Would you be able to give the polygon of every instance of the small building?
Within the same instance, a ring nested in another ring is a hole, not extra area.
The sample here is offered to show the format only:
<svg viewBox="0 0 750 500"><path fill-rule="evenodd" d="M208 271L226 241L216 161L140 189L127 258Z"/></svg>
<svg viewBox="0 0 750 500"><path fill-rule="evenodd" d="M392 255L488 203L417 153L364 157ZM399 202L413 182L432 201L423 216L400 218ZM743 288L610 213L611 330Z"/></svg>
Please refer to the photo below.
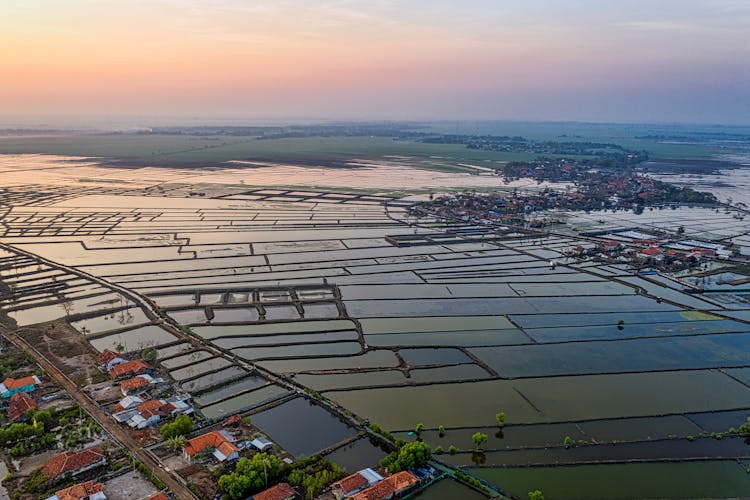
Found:
<svg viewBox="0 0 750 500"><path fill-rule="evenodd" d="M240 414L235 414L225 419L222 423L222 427L238 427L241 422L242 418Z"/></svg>
<svg viewBox="0 0 750 500"><path fill-rule="evenodd" d="M25 414L29 409L38 410L39 407L35 400L22 391L11 396L9 406L6 413L8 420L15 422L21 421L25 419Z"/></svg>
<svg viewBox="0 0 750 500"><path fill-rule="evenodd" d="M296 492L287 482L282 482L251 497L251 500L294 500L297 496Z"/></svg>
<svg viewBox="0 0 750 500"><path fill-rule="evenodd" d="M383 477L370 468L367 468L338 480L332 484L332 491L336 499L342 499L350 496L384 479Z"/></svg>
<svg viewBox="0 0 750 500"><path fill-rule="evenodd" d="M35 375L24 377L19 379L15 379L10 377L6 378L0 385L0 397L5 398L9 398L15 394L21 392L28 393L32 392L37 386L41 385L41 381L39 377Z"/></svg>
<svg viewBox="0 0 750 500"><path fill-rule="evenodd" d="M664 258L662 250L654 246L650 246L640 251L638 255L647 259L662 260Z"/></svg>
<svg viewBox="0 0 750 500"><path fill-rule="evenodd" d="M155 425L163 418L170 417L178 412L175 406L164 400L147 400L137 406L136 411L126 423L133 428L141 429Z"/></svg>
<svg viewBox="0 0 750 500"><path fill-rule="evenodd" d="M88 481L86 482L77 484L61 490L56 491L54 495L48 498L47 500L106 500L107 498L103 490L104 488L103 484L92 481Z"/></svg>
<svg viewBox="0 0 750 500"><path fill-rule="evenodd" d="M211 453L219 462L229 461L238 459L240 450L235 443L235 438L223 430L218 430L207 433L188 440L183 446L183 456L192 464L199 455Z"/></svg>
<svg viewBox="0 0 750 500"><path fill-rule="evenodd" d="M105 349L100 355L98 359L99 366L108 373L115 365L126 363L128 360L117 353L109 349Z"/></svg>
<svg viewBox="0 0 750 500"><path fill-rule="evenodd" d="M169 500L169 497L162 491L160 491L145 498L145 500Z"/></svg>
<svg viewBox="0 0 750 500"><path fill-rule="evenodd" d="M143 374L121 381L120 386L121 392L124 396L128 396L143 393L156 384L156 380L148 374Z"/></svg>
<svg viewBox="0 0 750 500"><path fill-rule="evenodd" d="M137 407L140 404L144 402L144 400L137 396L127 396L114 405L113 412L117 413Z"/></svg>
<svg viewBox="0 0 750 500"><path fill-rule="evenodd" d="M607 241L601 245L603 250L608 252L615 251L619 249L621 245L620 242L614 241Z"/></svg>
<svg viewBox="0 0 750 500"><path fill-rule="evenodd" d="M67 451L50 459L42 469L43 473L48 477L53 479L70 474L74 476L106 464L106 458L100 448L91 448L79 452Z"/></svg>
<svg viewBox="0 0 750 500"><path fill-rule="evenodd" d="M133 360L118 364L114 366L108 371L111 377L117 380L127 378L134 377L138 375L149 373L152 367L140 360Z"/></svg>
<svg viewBox="0 0 750 500"><path fill-rule="evenodd" d="M268 450L273 446L273 442L267 439L262 437L254 438L250 443L253 447L262 452Z"/></svg>
<svg viewBox="0 0 750 500"><path fill-rule="evenodd" d="M400 496L418 485L419 481L415 476L406 471L402 471L390 476L375 484L359 492L352 496L352 500L389 500L397 496Z"/></svg>

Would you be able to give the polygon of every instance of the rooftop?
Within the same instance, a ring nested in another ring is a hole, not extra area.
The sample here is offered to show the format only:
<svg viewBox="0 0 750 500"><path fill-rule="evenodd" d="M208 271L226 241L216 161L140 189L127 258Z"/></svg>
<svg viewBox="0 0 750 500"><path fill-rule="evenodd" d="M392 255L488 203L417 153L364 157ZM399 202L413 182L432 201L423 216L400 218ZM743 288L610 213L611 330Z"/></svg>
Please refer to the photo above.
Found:
<svg viewBox="0 0 750 500"><path fill-rule="evenodd" d="M97 500L102 500L106 499L106 495L102 492L104 488L103 484L92 481L88 481L86 482L77 484L56 492L52 499L59 500L78 500L82 499Z"/></svg>
<svg viewBox="0 0 750 500"><path fill-rule="evenodd" d="M51 479L70 472L75 472L88 466L104 460L104 455L100 448L91 448L80 452L67 451L50 459L43 468L43 472Z"/></svg>
<svg viewBox="0 0 750 500"><path fill-rule="evenodd" d="M183 451L189 456L193 456L210 447L219 449L222 444L226 443L230 444L232 448L230 452L239 450L233 443L233 438L224 431L214 431L200 435L187 441L183 446ZM224 451L229 451L229 448L224 447ZM228 456L228 454L221 452L226 456Z"/></svg>
<svg viewBox="0 0 750 500"><path fill-rule="evenodd" d="M287 500L296 496L296 492L288 483L282 482L257 494L252 497L253 500Z"/></svg>

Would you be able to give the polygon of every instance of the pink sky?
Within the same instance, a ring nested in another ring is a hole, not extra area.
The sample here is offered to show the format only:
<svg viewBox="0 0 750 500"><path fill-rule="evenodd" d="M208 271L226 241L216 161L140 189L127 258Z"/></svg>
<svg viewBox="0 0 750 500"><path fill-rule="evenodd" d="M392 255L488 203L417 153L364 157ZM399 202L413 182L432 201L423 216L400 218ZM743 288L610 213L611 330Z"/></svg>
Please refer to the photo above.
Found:
<svg viewBox="0 0 750 500"><path fill-rule="evenodd" d="M121 115L262 118L281 117L415 119L446 118L541 119L750 122L750 51L746 40L750 28L750 2L735 0L668 0L660 3L632 0L611 5L591 0L564 2L541 0L535 2L468 0L461 2L412 0L408 2L347 0L254 2L234 0L35 0L4 0L0 5L0 54L3 66L0 99L3 117L37 119L63 115L96 116Z"/></svg>

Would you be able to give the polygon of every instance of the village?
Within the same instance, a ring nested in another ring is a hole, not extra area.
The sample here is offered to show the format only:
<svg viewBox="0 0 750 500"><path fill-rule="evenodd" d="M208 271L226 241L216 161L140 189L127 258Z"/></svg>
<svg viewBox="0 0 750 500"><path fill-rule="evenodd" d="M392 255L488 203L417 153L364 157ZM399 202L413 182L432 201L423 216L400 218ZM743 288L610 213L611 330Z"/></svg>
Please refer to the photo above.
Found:
<svg viewBox="0 0 750 500"><path fill-rule="evenodd" d="M395 460L386 467L376 464L347 475L343 469L326 459L294 457L253 426L250 417L237 413L217 422L198 415L189 394L179 391L154 363L152 349L146 349L137 357L107 349L98 356L98 368L109 380L83 388L87 395L103 409L116 424L156 457L164 471L175 474L197 498L251 498L257 500L289 500L297 498L316 498L368 500L387 500L420 490L444 475L429 464L431 448L417 441L414 447L404 446L392 455ZM50 377L27 355L9 342L3 341L2 352L4 373L13 373L0 382L1 440L5 447L5 457L17 470L7 472L3 484L12 499L41 498L59 500L141 498L147 500L164 500L177 497L146 465L137 460L100 426Z"/></svg>

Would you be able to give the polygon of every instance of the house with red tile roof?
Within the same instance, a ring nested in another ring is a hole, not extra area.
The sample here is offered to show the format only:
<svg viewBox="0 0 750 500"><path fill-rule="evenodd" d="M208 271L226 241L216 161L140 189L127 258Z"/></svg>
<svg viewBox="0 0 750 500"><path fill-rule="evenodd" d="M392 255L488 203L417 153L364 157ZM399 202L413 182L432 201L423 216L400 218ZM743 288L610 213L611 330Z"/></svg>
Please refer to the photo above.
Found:
<svg viewBox="0 0 750 500"><path fill-rule="evenodd" d="M121 392L124 396L128 396L142 393L152 387L156 384L156 380L148 374L143 374L121 381L120 386Z"/></svg>
<svg viewBox="0 0 750 500"><path fill-rule="evenodd" d="M162 491L156 493L145 498L145 500L169 500L168 496Z"/></svg>
<svg viewBox="0 0 750 500"><path fill-rule="evenodd" d="M239 458L239 449L235 443L235 438L225 431L219 430L206 433L189 440L183 445L183 456L191 463L197 459L199 455L211 453L219 462L230 461Z"/></svg>
<svg viewBox="0 0 750 500"><path fill-rule="evenodd" d="M419 479L407 471L401 471L359 492L352 496L352 500L387 500L402 495L419 484Z"/></svg>
<svg viewBox="0 0 750 500"><path fill-rule="evenodd" d="M39 407L35 400L22 391L11 396L9 406L6 415L9 420L13 422L19 421L23 419L25 414L29 409L38 410Z"/></svg>
<svg viewBox="0 0 750 500"><path fill-rule="evenodd" d="M149 365L140 360L132 360L114 366L109 370L109 374L115 379L122 379L148 373L152 369Z"/></svg>
<svg viewBox="0 0 750 500"><path fill-rule="evenodd" d="M384 479L373 470L369 468L347 476L332 484L332 491L336 499L342 499L350 496Z"/></svg>
<svg viewBox="0 0 750 500"><path fill-rule="evenodd" d="M67 451L50 459L42 469L43 473L50 478L57 478L69 474L74 476L105 464L106 458L100 448L91 448L79 452L71 451Z"/></svg>
<svg viewBox="0 0 750 500"><path fill-rule="evenodd" d="M24 377L19 379L15 379L11 377L6 378L0 385L0 397L4 398L8 398L19 392L23 392L27 393L31 392L42 383L39 377L35 375Z"/></svg>
<svg viewBox="0 0 750 500"><path fill-rule="evenodd" d="M292 500L297 497L297 493L288 483L282 482L257 494L252 496L250 500Z"/></svg>
<svg viewBox="0 0 750 500"><path fill-rule="evenodd" d="M109 349L105 349L100 355L98 359L99 366L106 371L109 372L114 365L126 363L128 360L117 353Z"/></svg>
<svg viewBox="0 0 750 500"><path fill-rule="evenodd" d="M46 500L106 500L107 498L103 490L104 488L103 484L92 481L88 481L86 482L77 484L61 490L59 490L52 496Z"/></svg>
<svg viewBox="0 0 750 500"><path fill-rule="evenodd" d="M646 248L641 250L638 255L642 257L657 260L663 260L664 256L662 250L655 246L650 246Z"/></svg>

